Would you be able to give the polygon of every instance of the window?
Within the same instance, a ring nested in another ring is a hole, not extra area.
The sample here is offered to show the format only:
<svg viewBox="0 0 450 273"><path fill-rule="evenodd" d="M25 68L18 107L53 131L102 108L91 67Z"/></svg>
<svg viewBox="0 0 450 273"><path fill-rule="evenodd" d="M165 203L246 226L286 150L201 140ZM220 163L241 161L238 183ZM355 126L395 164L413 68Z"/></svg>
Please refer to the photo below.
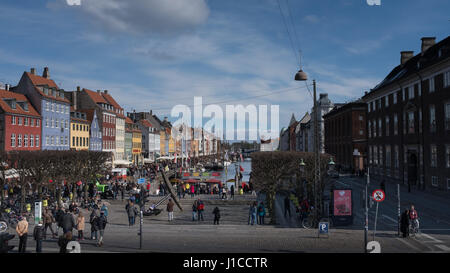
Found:
<svg viewBox="0 0 450 273"><path fill-rule="evenodd" d="M393 104L397 104L397 92L394 92L393 95Z"/></svg>
<svg viewBox="0 0 450 273"><path fill-rule="evenodd" d="M52 116L51 121L51 128L54 128L54 120Z"/></svg>
<svg viewBox="0 0 450 273"><path fill-rule="evenodd" d="M55 128L58 128L59 126L59 120L55 119Z"/></svg>
<svg viewBox="0 0 450 273"><path fill-rule="evenodd" d="M15 134L11 134L11 147L15 147L16 145L16 135Z"/></svg>
<svg viewBox="0 0 450 273"><path fill-rule="evenodd" d="M432 176L431 183L432 181L432 186L437 187L438 187L439 181L438 182L438 177L436 176Z"/></svg>
<svg viewBox="0 0 450 273"><path fill-rule="evenodd" d="M45 110L48 111L49 111L49 103L47 100L45 103Z"/></svg>
<svg viewBox="0 0 450 273"><path fill-rule="evenodd" d="M12 120L11 124L14 125L16 125L16 116L12 116Z"/></svg>
<svg viewBox="0 0 450 273"><path fill-rule="evenodd" d="M51 145L54 145L55 141L54 140L54 136L51 136Z"/></svg>
<svg viewBox="0 0 450 273"><path fill-rule="evenodd" d="M422 83L420 82L417 84L418 88L418 96L421 96L422 94L422 89L421 91L422 88L421 87Z"/></svg>
<svg viewBox="0 0 450 273"><path fill-rule="evenodd" d="M36 135L35 138L35 143L36 145L34 146L39 147L40 142L39 135Z"/></svg>
<svg viewBox="0 0 450 273"><path fill-rule="evenodd" d="M446 102L444 105L445 109L445 130L450 130L450 102Z"/></svg>
<svg viewBox="0 0 450 273"><path fill-rule="evenodd" d="M19 117L18 120L18 125L22 125L22 117Z"/></svg>
<svg viewBox="0 0 450 273"><path fill-rule="evenodd" d="M64 138L62 135L60 138L60 145L64 145Z"/></svg>
<svg viewBox="0 0 450 273"><path fill-rule="evenodd" d="M50 144L49 140L49 136L46 136L46 145L49 145Z"/></svg>
<svg viewBox="0 0 450 273"><path fill-rule="evenodd" d="M72 129L74 132L75 130L75 124L73 124Z"/></svg>
<svg viewBox="0 0 450 273"><path fill-rule="evenodd" d="M437 146L435 145L431 145L431 159L430 166L433 167L437 167Z"/></svg>
<svg viewBox="0 0 450 273"><path fill-rule="evenodd" d="M430 132L436 132L436 128L435 111L435 107L434 105L430 105L429 107L430 115Z"/></svg>
<svg viewBox="0 0 450 273"><path fill-rule="evenodd" d="M68 120L65 120L65 128L68 129Z"/></svg>
<svg viewBox="0 0 450 273"><path fill-rule="evenodd" d="M35 121L35 119L31 118L30 119L30 126L33 127L34 127Z"/></svg>
<svg viewBox="0 0 450 273"><path fill-rule="evenodd" d="M36 127L40 127L40 121L38 118L36 121Z"/></svg>
<svg viewBox="0 0 450 273"><path fill-rule="evenodd" d="M450 178L447 178L447 189L450 189Z"/></svg>
<svg viewBox="0 0 450 273"><path fill-rule="evenodd" d="M382 137L382 123L380 118L378 121L378 136L381 137Z"/></svg>
<svg viewBox="0 0 450 273"><path fill-rule="evenodd" d="M390 145L386 145L386 167L390 167L391 165L391 147Z"/></svg>
<svg viewBox="0 0 450 273"><path fill-rule="evenodd" d="M29 126L29 119L28 118L24 118L24 126Z"/></svg>
<svg viewBox="0 0 450 273"><path fill-rule="evenodd" d="M383 147L381 146L379 146L379 164L382 165L383 165L384 160L383 155Z"/></svg>
<svg viewBox="0 0 450 273"><path fill-rule="evenodd" d="M24 145L22 146L27 147L28 147L28 136L26 133L24 136Z"/></svg>
<svg viewBox="0 0 450 273"><path fill-rule="evenodd" d="M373 152L374 156L374 164L377 165L378 165L378 146L375 146L373 151L374 153Z"/></svg>
<svg viewBox="0 0 450 273"><path fill-rule="evenodd" d="M413 99L414 97L414 86L409 87L407 88L408 92L408 97L409 99Z"/></svg>
<svg viewBox="0 0 450 273"><path fill-rule="evenodd" d="M68 145L68 138L69 137L65 136L65 145Z"/></svg>
<svg viewBox="0 0 450 273"><path fill-rule="evenodd" d="M414 134L415 130L415 129L414 122L415 124L414 116L414 112L408 112L408 131L410 134Z"/></svg>
<svg viewBox="0 0 450 273"><path fill-rule="evenodd" d="M450 71L448 71L444 73L444 88L450 86Z"/></svg>
<svg viewBox="0 0 450 273"><path fill-rule="evenodd" d="M399 168L399 149L398 145L395 145L394 160L394 168L397 169Z"/></svg>
<svg viewBox="0 0 450 273"><path fill-rule="evenodd" d="M59 139L56 135L55 138L55 145L59 145Z"/></svg>
<svg viewBox="0 0 450 273"><path fill-rule="evenodd" d="M56 112L59 112L59 104L56 104Z"/></svg>
<svg viewBox="0 0 450 273"><path fill-rule="evenodd" d="M18 147L22 147L22 136L23 135L19 134L17 140Z"/></svg>
<svg viewBox="0 0 450 273"><path fill-rule="evenodd" d="M385 123L386 129L386 136L389 136L390 134L390 118L388 117L386 117L385 121L386 125Z"/></svg>
<svg viewBox="0 0 450 273"><path fill-rule="evenodd" d="M75 144L75 136L73 136L72 139L72 146L76 145Z"/></svg>
<svg viewBox="0 0 450 273"><path fill-rule="evenodd" d="M389 96L385 96L385 106L386 108L389 107Z"/></svg>
<svg viewBox="0 0 450 273"><path fill-rule="evenodd" d="M55 103L52 103L51 106L51 111L54 112L55 108Z"/></svg>
<svg viewBox="0 0 450 273"><path fill-rule="evenodd" d="M435 91L435 86L434 77L431 77L429 80L429 91L430 93Z"/></svg>
<svg viewBox="0 0 450 273"><path fill-rule="evenodd" d="M446 168L450 168L450 145L446 145Z"/></svg>
<svg viewBox="0 0 450 273"><path fill-rule="evenodd" d="M404 88L401 92L402 92L402 101L403 101L407 100L405 98L406 94L405 96L406 93Z"/></svg>

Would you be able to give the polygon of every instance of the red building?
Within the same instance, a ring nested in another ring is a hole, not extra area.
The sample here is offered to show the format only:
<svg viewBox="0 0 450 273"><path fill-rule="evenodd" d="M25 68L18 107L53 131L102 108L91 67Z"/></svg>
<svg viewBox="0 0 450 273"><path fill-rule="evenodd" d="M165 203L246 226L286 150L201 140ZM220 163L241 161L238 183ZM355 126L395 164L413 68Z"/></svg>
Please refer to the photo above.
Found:
<svg viewBox="0 0 450 273"><path fill-rule="evenodd" d="M4 151L21 150L35 151L41 149L41 118L37 111L33 107L25 96L21 94L4 90L0 90L0 150Z"/></svg>

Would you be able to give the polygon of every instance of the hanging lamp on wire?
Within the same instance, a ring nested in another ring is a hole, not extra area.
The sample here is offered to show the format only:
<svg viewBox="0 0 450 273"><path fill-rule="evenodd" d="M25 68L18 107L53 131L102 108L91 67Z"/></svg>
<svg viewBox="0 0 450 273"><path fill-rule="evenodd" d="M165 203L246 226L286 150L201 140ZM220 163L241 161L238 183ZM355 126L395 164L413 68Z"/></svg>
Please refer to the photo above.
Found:
<svg viewBox="0 0 450 273"><path fill-rule="evenodd" d="M307 74L304 72L303 71L301 65L301 50L300 52L300 70L296 73L295 78L296 81L306 81L308 78Z"/></svg>

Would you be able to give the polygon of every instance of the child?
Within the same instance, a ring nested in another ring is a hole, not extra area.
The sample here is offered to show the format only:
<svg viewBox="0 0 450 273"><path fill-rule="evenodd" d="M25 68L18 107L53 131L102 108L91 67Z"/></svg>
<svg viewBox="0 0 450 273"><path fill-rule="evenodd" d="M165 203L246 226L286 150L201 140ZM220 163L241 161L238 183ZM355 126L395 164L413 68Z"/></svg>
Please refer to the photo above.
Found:
<svg viewBox="0 0 450 273"><path fill-rule="evenodd" d="M214 226L217 222L217 225L219 225L220 215L220 211L218 207L215 207L214 211L213 209L214 219Z"/></svg>
<svg viewBox="0 0 450 273"><path fill-rule="evenodd" d="M42 251L42 243L44 235L43 220L39 221L38 225L35 226L33 233L34 240L36 241L36 253L41 253Z"/></svg>

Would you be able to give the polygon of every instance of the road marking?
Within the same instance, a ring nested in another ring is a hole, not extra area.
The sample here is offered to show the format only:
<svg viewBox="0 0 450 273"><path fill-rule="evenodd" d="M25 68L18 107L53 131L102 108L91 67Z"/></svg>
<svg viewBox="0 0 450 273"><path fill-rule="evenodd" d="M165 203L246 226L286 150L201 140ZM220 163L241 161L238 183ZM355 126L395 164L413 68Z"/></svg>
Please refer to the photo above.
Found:
<svg viewBox="0 0 450 273"><path fill-rule="evenodd" d="M450 248L444 245L434 245L437 247L441 249L446 252L450 252Z"/></svg>
<svg viewBox="0 0 450 273"><path fill-rule="evenodd" d="M450 229L419 229L422 231L450 231Z"/></svg>
<svg viewBox="0 0 450 273"><path fill-rule="evenodd" d="M420 235L424 236L429 239L437 243L443 243L442 241L435 238L429 235L424 233L420 233Z"/></svg>
<svg viewBox="0 0 450 273"><path fill-rule="evenodd" d="M398 223L397 220L395 220L392 218L388 216L383 214L382 216L390 220L395 223Z"/></svg>
<svg viewBox="0 0 450 273"><path fill-rule="evenodd" d="M420 252L422 251L418 248L409 243L404 239L396 238L398 240L405 244L411 248L419 252Z"/></svg>

